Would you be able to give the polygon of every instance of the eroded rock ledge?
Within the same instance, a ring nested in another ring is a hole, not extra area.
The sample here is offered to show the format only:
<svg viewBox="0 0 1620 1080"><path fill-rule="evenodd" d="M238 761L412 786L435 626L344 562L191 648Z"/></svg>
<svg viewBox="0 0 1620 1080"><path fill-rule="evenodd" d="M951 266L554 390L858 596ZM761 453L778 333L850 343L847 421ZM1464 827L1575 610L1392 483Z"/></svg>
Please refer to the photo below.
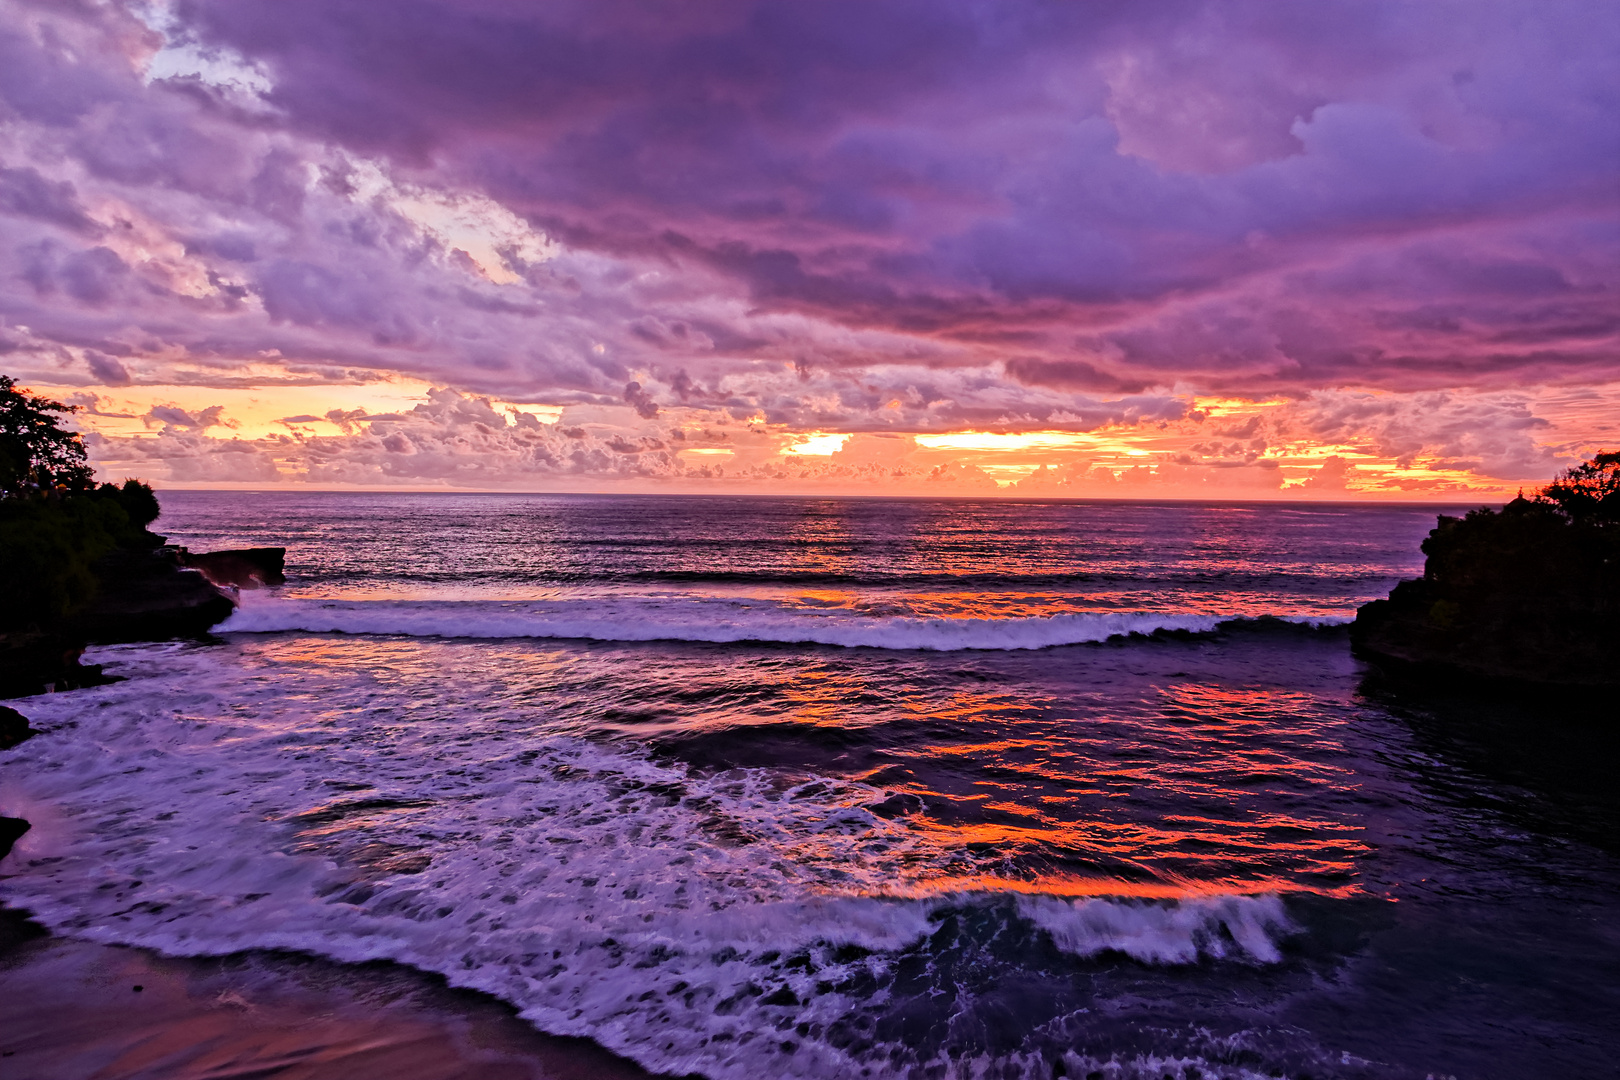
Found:
<svg viewBox="0 0 1620 1080"><path fill-rule="evenodd" d="M197 636L230 616L236 604L201 572L183 567L170 551L161 549L149 552L121 550L108 555L96 566L99 588L90 603L67 621L64 633L92 644L106 644Z"/></svg>
<svg viewBox="0 0 1620 1080"><path fill-rule="evenodd" d="M176 547L120 548L99 559L94 569L98 587L89 603L54 626L0 634L0 699L97 685L106 680L99 665L85 665L79 660L86 645L198 637L231 615L235 608L234 590L282 584L285 548L267 548L195 553Z"/></svg>

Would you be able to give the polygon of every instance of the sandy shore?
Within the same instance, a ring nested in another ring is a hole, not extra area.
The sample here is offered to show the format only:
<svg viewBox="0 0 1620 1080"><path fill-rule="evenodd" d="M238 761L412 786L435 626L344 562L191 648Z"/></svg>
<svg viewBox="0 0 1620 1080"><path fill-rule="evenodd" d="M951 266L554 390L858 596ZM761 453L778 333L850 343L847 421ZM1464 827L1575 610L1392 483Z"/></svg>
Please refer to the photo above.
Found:
<svg viewBox="0 0 1620 1080"><path fill-rule="evenodd" d="M171 959L142 950L83 943L49 935L16 912L0 911L0 1076L14 1080L262 1080L650 1080L649 1073L585 1040L557 1038L538 1033L501 1002L476 993L455 990L422 973L390 964L344 965L284 954L248 954L216 959Z"/></svg>

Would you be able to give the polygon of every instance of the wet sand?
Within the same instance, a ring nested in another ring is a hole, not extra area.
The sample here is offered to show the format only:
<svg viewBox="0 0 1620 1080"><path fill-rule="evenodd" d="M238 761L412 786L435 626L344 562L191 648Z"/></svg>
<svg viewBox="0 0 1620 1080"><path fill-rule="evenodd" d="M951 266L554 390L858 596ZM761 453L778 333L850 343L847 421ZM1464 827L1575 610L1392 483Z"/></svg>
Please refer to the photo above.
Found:
<svg viewBox="0 0 1620 1080"><path fill-rule="evenodd" d="M456 989L417 971L390 964L343 965L295 955L260 953L208 959L175 959L136 949L100 945L51 936L16 912L0 911L0 1076L17 1080L367 1080L650 1080L650 1074L588 1041L540 1034L495 998Z"/></svg>

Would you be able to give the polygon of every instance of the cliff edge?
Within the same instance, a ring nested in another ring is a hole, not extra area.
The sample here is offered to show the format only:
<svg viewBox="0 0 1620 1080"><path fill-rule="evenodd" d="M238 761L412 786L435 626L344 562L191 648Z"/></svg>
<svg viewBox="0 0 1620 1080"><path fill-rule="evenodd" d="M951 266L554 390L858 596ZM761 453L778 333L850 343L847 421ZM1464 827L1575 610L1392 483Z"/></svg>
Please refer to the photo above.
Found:
<svg viewBox="0 0 1620 1080"><path fill-rule="evenodd" d="M1424 577L1399 583L1389 597L1360 607L1350 633L1357 654L1397 674L1594 691L1620 689L1620 453L1609 453L1575 468L1531 498L1518 497L1500 510L1477 509L1462 517L1442 516L1421 547L1426 557Z"/></svg>

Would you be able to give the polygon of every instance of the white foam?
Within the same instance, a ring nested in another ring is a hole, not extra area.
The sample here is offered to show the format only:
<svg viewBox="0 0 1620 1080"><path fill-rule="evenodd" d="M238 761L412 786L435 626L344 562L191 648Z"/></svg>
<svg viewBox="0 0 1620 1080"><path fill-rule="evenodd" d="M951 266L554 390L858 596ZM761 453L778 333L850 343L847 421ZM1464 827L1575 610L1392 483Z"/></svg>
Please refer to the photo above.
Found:
<svg viewBox="0 0 1620 1080"><path fill-rule="evenodd" d="M859 988L885 977L899 953L930 936L947 908L1011 901L989 893L918 898L887 895L911 878L976 870L927 830L862 809L890 793L875 786L824 776L784 789L775 775L745 769L707 778L625 747L578 739L550 728L542 709L488 708L448 670L413 684L383 667L286 660L307 643L246 638L228 647L119 647L98 653L129 681L27 703L39 735L8 753L0 808L45 822L0 869L0 898L73 935L193 956L264 948L301 950L345 961L393 959L504 998L545 1031L590 1037L657 1070L732 1078L853 1076L869 1065L815 1034L879 1004ZM1179 964L1222 954L1229 939L1252 961L1272 961L1286 922L1276 899L1233 897L1169 904L1024 897L1015 906L1076 955L1115 951L1148 963ZM775 1034L793 1024L811 1025L812 1036L783 1041Z"/></svg>
<svg viewBox="0 0 1620 1080"><path fill-rule="evenodd" d="M1040 1053L1014 1054L996 1058L984 1054L966 1058L943 1053L915 1071L917 1075L943 1080L1002 1080L1047 1080L1054 1076L1099 1078L1109 1080L1285 1080L1285 1074L1274 1071L1257 1071L1222 1060L1216 1066L1203 1056L1162 1056L1153 1054L1111 1055L1105 1058L1069 1051L1061 1055L1062 1071L1054 1073L1053 1063Z"/></svg>
<svg viewBox="0 0 1620 1080"><path fill-rule="evenodd" d="M666 640L716 643L767 642L935 651L1037 649L1107 640L1111 637L1167 631L1210 632L1224 620L1218 615L1158 612L1087 612L1009 619L881 617L722 599L673 601L382 601L251 598L217 630L221 632L303 632L479 638L567 638L630 642Z"/></svg>
<svg viewBox="0 0 1620 1080"><path fill-rule="evenodd" d="M1096 899L1068 900L1051 896L1020 896L1019 906L1024 915L1048 931L1060 949L1080 957L1114 950L1150 964L1181 964L1195 962L1201 953L1218 958L1227 956L1229 943L1255 962L1274 963L1282 958L1274 939L1295 930L1276 895L1225 895L1172 902Z"/></svg>

